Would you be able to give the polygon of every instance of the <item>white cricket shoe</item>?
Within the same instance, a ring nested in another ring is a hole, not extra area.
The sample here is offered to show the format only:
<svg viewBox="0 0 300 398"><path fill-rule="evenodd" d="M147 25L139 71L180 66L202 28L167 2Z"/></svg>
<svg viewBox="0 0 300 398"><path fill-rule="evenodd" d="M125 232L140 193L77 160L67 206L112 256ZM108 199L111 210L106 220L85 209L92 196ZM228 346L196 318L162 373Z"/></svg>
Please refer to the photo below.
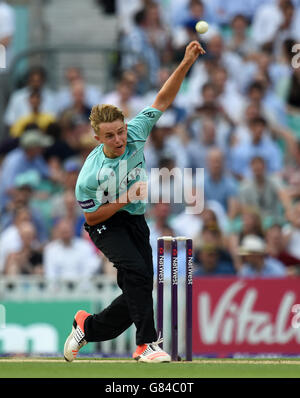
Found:
<svg viewBox="0 0 300 398"><path fill-rule="evenodd" d="M68 336L64 345L64 357L66 361L71 362L75 359L79 351L83 346L87 344L87 341L83 338L85 337L84 330L84 322L87 317L92 314L90 314L85 311L81 310L76 313L74 319L71 333Z"/></svg>
<svg viewBox="0 0 300 398"><path fill-rule="evenodd" d="M158 339L158 341L151 343L147 344L139 345L133 355L133 358L139 362L155 363L170 362L171 358L169 354L168 354L159 347L159 344L164 340L162 339Z"/></svg>

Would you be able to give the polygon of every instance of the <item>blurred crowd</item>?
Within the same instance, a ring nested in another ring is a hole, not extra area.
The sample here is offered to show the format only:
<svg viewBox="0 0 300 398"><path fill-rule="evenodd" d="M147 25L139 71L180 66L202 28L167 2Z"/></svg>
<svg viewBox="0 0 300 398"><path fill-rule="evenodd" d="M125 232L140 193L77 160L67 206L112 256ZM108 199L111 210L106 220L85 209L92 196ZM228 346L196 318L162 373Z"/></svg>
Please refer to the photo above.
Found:
<svg viewBox="0 0 300 398"><path fill-rule="evenodd" d="M163 235L187 235L194 240L194 272L196 276L235 275L243 277L290 277L300 274L300 56L300 4L299 0L230 0L171 0L167 1L139 0L124 1L118 0L115 9L119 23L119 55L114 89L108 92L86 81L83 71L71 64L65 71L65 83L55 92L49 88L45 69L40 64L30 68L23 88L12 91L5 112L6 135L0 142L0 273L9 275L24 274L39 274L51 279L59 278L72 279L99 274L114 274L114 269L105 257L93 245L83 228L84 218L74 196L76 180L85 158L96 145L89 123L90 108L97 103L112 103L123 110L127 121L153 102L156 94L183 56L186 45L192 40L199 40L207 52L192 67L174 103L156 124L145 147L145 156L150 178L150 189L158 189L161 182L152 180L151 170L155 168L169 170L188 168L192 170L192 185L204 192L204 210L198 214L187 214L184 203L150 203L146 214L150 229L154 262L156 266L156 237ZM198 20L205 20L211 25L207 33L200 35L194 29ZM179 244L179 274L184 275L184 247ZM196 169L204 168L204 181L198 179ZM170 263L170 248L166 242L166 265Z"/></svg>

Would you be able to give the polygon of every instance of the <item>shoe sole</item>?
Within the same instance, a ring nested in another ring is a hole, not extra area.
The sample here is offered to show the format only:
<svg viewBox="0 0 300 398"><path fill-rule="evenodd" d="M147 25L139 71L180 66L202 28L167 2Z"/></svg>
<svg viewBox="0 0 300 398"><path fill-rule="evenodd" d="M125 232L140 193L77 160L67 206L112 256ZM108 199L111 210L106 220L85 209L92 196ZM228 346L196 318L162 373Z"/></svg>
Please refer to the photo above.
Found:
<svg viewBox="0 0 300 398"><path fill-rule="evenodd" d="M167 358L159 357L152 359L147 358L147 357L140 356L136 358L134 358L137 362L152 363L167 363L171 362L171 359Z"/></svg>

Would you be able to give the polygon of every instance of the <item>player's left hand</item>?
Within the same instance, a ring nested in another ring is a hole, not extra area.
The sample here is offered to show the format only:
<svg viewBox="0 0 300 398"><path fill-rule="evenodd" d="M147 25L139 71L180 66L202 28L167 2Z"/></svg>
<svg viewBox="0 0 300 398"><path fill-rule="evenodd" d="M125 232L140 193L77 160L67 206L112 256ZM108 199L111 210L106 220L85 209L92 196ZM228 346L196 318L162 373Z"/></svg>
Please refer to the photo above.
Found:
<svg viewBox="0 0 300 398"><path fill-rule="evenodd" d="M184 60L191 64L192 64L195 62L199 55L203 55L206 53L198 41L194 40L188 44L185 51Z"/></svg>

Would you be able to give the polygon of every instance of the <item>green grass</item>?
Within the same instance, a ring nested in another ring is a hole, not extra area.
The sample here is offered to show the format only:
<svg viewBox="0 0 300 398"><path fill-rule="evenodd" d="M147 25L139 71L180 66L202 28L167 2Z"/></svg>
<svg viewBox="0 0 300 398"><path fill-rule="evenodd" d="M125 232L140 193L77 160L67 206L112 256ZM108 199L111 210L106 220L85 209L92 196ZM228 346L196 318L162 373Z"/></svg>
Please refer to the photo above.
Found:
<svg viewBox="0 0 300 398"><path fill-rule="evenodd" d="M27 359L23 362L4 361L0 358L0 378L300 378L300 360L289 360L287 364L277 359L264 360L235 360L231 359L213 360L198 360L191 363L147 364L133 362L94 360L90 362L84 359L79 359L72 363L67 363L54 360L32 362Z"/></svg>

